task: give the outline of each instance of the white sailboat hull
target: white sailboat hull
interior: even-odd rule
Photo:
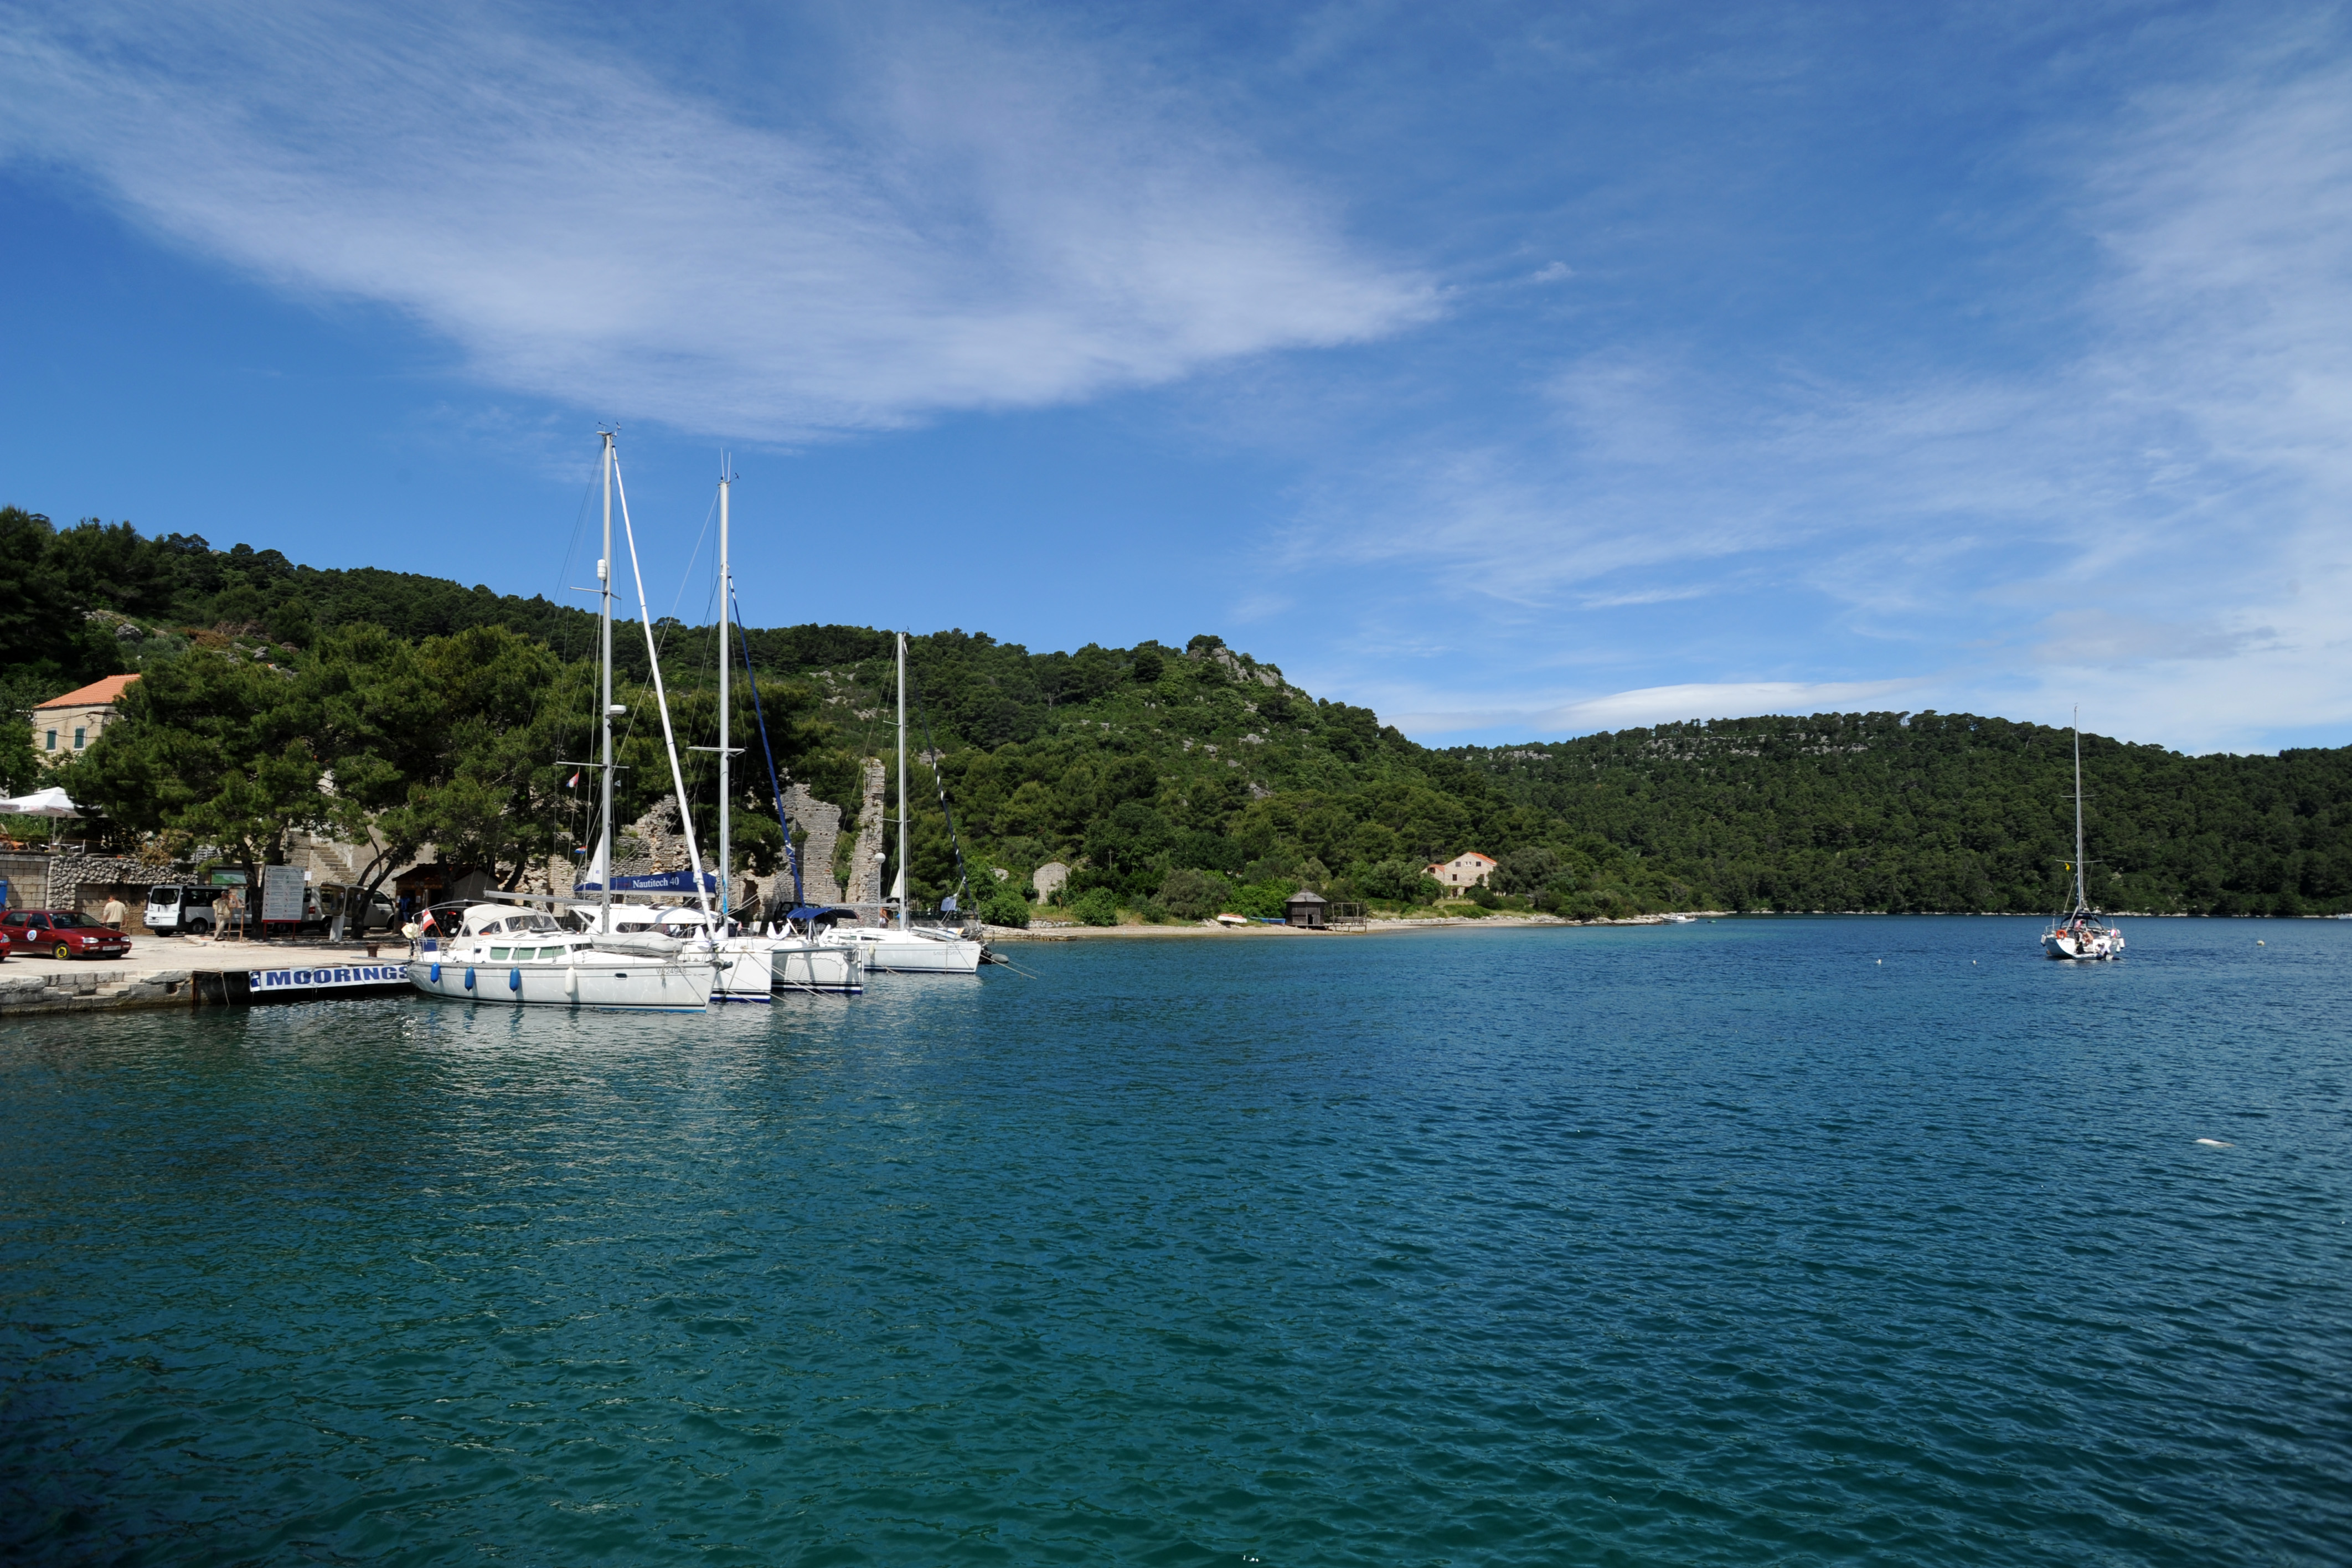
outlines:
[[[440,953],[424,953],[406,966],[409,981],[422,994],[445,999],[505,1005],[538,1005],[697,1013],[708,1009],[718,969],[710,963],[678,963],[619,953],[588,952],[574,955],[579,962],[490,963]]]
[[[971,974],[978,972],[985,952],[983,943],[959,937],[887,929],[859,928],[830,934],[827,940],[855,952],[865,970],[882,973]]]
[[[863,991],[863,969],[855,952],[814,942],[778,940],[772,950],[772,983],[776,990]]]
[[[765,1003],[772,1001],[774,984],[772,946],[762,938],[730,938],[718,943],[717,957],[720,966],[713,993],[714,1000],[728,1002]]]
[[[2107,929],[2085,931],[2054,931],[2044,934],[2043,942],[2046,956],[2054,959],[2086,961],[2107,961],[2120,958],[2126,942],[2119,932]]]

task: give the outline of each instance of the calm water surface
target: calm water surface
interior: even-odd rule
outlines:
[[[881,984],[865,996],[654,1020],[404,1002],[34,1021],[0,1031],[0,1552],[30,1563],[2327,1563],[2352,1562],[2352,922],[2132,921],[2126,964],[2077,968],[2041,960],[2032,922],[2009,920],[1756,920],[1683,928],[1026,944],[1017,974]]]

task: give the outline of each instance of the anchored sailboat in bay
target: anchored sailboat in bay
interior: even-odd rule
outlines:
[[[2090,905],[2086,892],[2079,715],[2076,710],[2074,737],[2074,857],[2071,864],[2074,879],[2074,906],[2072,911],[2056,916],[2042,939],[2046,956],[2056,960],[2109,960],[2120,958],[2126,945],[2124,935]]]

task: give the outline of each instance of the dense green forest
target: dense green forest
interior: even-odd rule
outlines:
[[[1474,848],[1501,862],[1486,904],[1594,918],[1663,909],[2047,910],[2063,895],[2071,840],[2071,740],[2066,731],[1964,715],[1879,713],[1714,721],[1503,748],[1423,749],[1361,708],[1317,699],[1216,637],[1042,654],[959,629],[912,637],[909,658],[919,753],[910,880],[919,898],[979,894],[1009,919],[1033,868],[1055,858],[1076,868],[1066,896],[1098,913],[1123,907],[1152,918],[1272,908],[1294,887],[1403,908],[1435,898],[1424,865]],[[67,529],[11,507],[0,511],[0,679],[19,710],[100,675],[139,670],[119,721],[87,753],[44,773],[21,724],[0,753],[12,789],[53,780],[105,814],[96,829],[121,846],[266,862],[293,827],[375,832],[402,851],[425,843],[512,881],[530,862],[572,852],[590,831],[576,768],[593,742],[594,618],[586,611],[412,574],[300,567],[278,553],[89,521]],[[2085,735],[2095,890],[2110,909],[2281,914],[2352,910],[2352,748],[2197,758]],[[775,869],[784,846],[766,764],[855,814],[859,758],[887,752],[893,701],[890,635],[862,626],[803,626],[743,632],[758,686],[736,683],[733,733],[754,747],[737,772],[736,838],[751,869]],[[668,790],[642,629],[617,628],[625,822]],[[715,739],[717,632],[663,622],[656,628],[681,746]],[[688,752],[688,786],[706,828],[715,810],[713,762]]]

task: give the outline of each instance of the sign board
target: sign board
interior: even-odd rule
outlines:
[[[306,874],[302,868],[291,866],[272,865],[263,868],[263,891],[261,919],[264,922],[299,922],[304,916]]]
[[[247,874],[241,870],[216,870],[211,872],[208,879],[209,885],[219,887],[242,887],[247,883]]]
[[[248,983],[251,994],[257,1000],[268,993],[347,989],[406,984],[407,972],[404,963],[363,963],[347,965],[248,971]]]

